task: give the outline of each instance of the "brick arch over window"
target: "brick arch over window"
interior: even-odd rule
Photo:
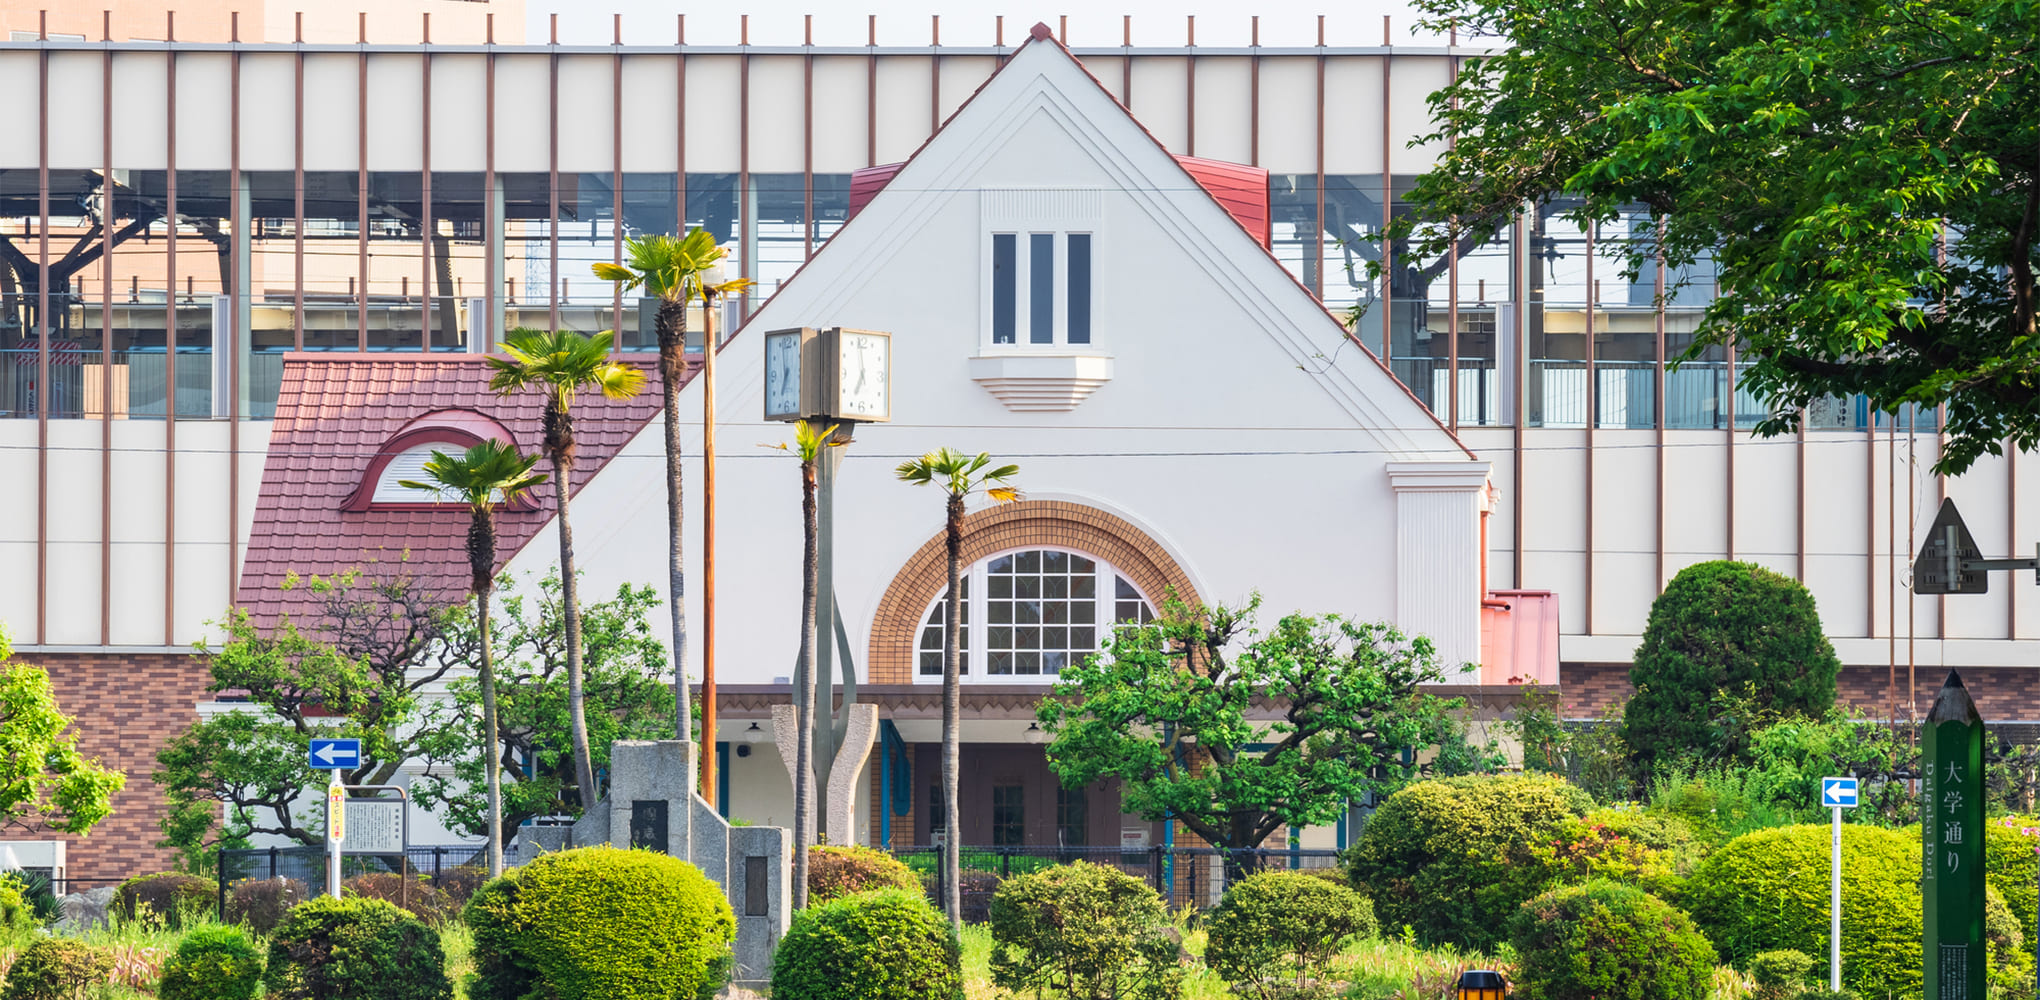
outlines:
[[[1027,547],[1059,547],[1077,550],[1105,561],[1127,578],[1158,606],[1166,591],[1193,603],[1198,597],[1186,573],[1155,540],[1125,520],[1095,508],[1065,501],[1027,500],[984,509],[965,517],[961,557],[966,568],[998,552]],[[945,588],[947,573],[944,534],[938,531],[907,560],[881,598],[875,615],[867,659],[871,684],[911,684],[916,637],[928,606]]]

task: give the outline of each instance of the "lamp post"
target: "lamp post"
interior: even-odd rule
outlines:
[[[703,384],[703,559],[704,577],[702,587],[703,612],[702,635],[703,679],[701,698],[701,742],[708,745],[700,757],[699,792],[711,804],[716,801],[716,760],[713,748],[716,738],[718,697],[715,664],[715,554],[716,468],[714,363],[718,344],[716,328],[717,289],[726,281],[723,267],[718,263],[701,274],[704,307],[702,380]]]
[[[1505,1000],[1507,989],[1506,981],[1498,972],[1487,970],[1469,970],[1462,974],[1457,985],[1456,1000]]]

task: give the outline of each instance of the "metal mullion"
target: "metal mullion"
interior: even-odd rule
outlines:
[[[1187,50],[1185,54],[1186,90],[1186,132],[1185,155],[1195,157],[1195,124],[1196,68],[1195,39],[1195,15],[1186,15],[1186,34]]]
[[[549,217],[547,222],[549,275],[548,288],[549,328],[556,331],[560,326],[560,297],[562,284],[559,269],[559,222],[560,208],[559,185],[559,80],[560,56],[557,47],[557,13],[552,18],[552,49],[549,54],[549,154],[548,159]]]
[[[429,354],[433,348],[435,290],[434,285],[434,242],[436,223],[433,211],[433,196],[431,158],[432,128],[432,55],[429,50],[421,53],[421,101],[422,105],[420,234],[421,238],[420,257],[422,267],[420,304],[421,350]],[[422,15],[422,44],[430,45],[430,13],[425,11]]]
[[[803,56],[803,160],[804,200],[803,219],[804,261],[813,256],[815,227],[814,206],[813,133],[814,111],[814,57],[812,51],[812,15],[805,15],[805,44],[809,50]]]
[[[100,645],[111,645],[111,534],[112,530],[113,374],[111,307],[113,295],[113,233],[119,200],[115,189],[112,146],[113,51],[109,45],[102,54],[102,156],[103,162],[101,240],[101,414]],[[111,11],[102,12],[102,42],[111,42]]]
[[[876,35],[876,14],[867,15],[867,97],[866,120],[867,166],[876,166],[876,117],[878,61]]]
[[[1667,529],[1666,506],[1667,484],[1666,445],[1667,441],[1666,370],[1666,313],[1665,294],[1667,273],[1663,250],[1664,222],[1661,215],[1655,221],[1656,245],[1654,249],[1654,319],[1655,363],[1653,372],[1654,388],[1654,459],[1656,479],[1655,526],[1656,543],[1654,592],[1660,592],[1665,584]],[[1803,468],[1800,484],[1803,492]],[[1802,563],[1803,559],[1803,534],[1802,530]]]
[[[48,643],[48,561],[49,451],[48,430],[49,388],[49,228],[50,224],[49,129],[49,50],[46,43],[38,49],[38,230],[37,347],[35,404],[37,423],[36,641]],[[47,12],[39,13],[39,40],[47,42]]]
[[[1381,361],[1393,371],[1392,344],[1393,266],[1394,258],[1393,243],[1387,236],[1392,220],[1393,184],[1391,149],[1392,71],[1391,23],[1389,15],[1383,15],[1382,90],[1381,118],[1382,122],[1382,237],[1380,245],[1381,285],[1378,300],[1382,313],[1381,337],[1382,342]],[[1320,62],[1322,65],[1323,20],[1321,16],[1319,23]],[[1322,253],[1320,249],[1318,268],[1322,271]],[[1323,179],[1321,166],[1319,185],[1322,191]],[[1322,276],[1320,272],[1319,277],[1321,295]],[[1323,129],[1320,125],[1320,148]],[[1318,226],[1322,231],[1322,217]]]
[[[357,351],[366,353],[368,335],[369,271],[368,228],[368,111],[367,107],[368,65],[366,30],[366,13],[359,16],[361,50],[357,53],[357,178],[358,287],[356,291],[357,325]]]
[[[484,288],[481,348],[485,352],[493,348],[500,332],[497,328],[498,303],[503,301],[503,277],[499,272],[498,261],[504,237],[495,207],[499,198],[496,168],[496,56],[493,34],[493,12],[485,15],[487,51],[485,57],[485,118],[484,181],[482,193],[481,224],[484,265]],[[472,331],[475,319],[470,315],[469,322]]]
[[[242,55],[238,47],[238,11],[230,15],[230,39],[237,46],[230,56],[230,109],[229,260],[226,287],[222,290],[227,298],[228,446],[227,549],[226,600],[229,607],[235,603],[240,556],[238,528],[241,392],[240,344],[247,334],[238,324],[242,314],[239,298],[249,279],[242,266],[243,257],[237,245],[252,236],[246,231],[250,219],[242,215],[241,122],[241,81]],[[215,385],[214,413],[218,411],[218,389]],[[215,353],[222,348],[216,342]]]
[[[684,237],[688,232],[686,216],[687,196],[686,145],[686,93],[687,59],[685,50],[684,15],[679,13],[676,43],[676,231]]]
[[[1524,466],[1528,384],[1528,268],[1533,266],[1527,245],[1530,231],[1523,214],[1519,212],[1513,222],[1514,238],[1511,242],[1511,295],[1516,304],[1514,329],[1509,332],[1515,345],[1511,383],[1514,389],[1512,487],[1512,542],[1513,550],[1512,587],[1520,590],[1524,584],[1524,537],[1526,481]],[[1497,337],[1501,335],[1498,322]]]
[[[299,46],[295,54],[294,183],[295,214],[294,225],[294,268],[293,291],[294,314],[293,349],[300,352],[304,351],[305,318],[305,159],[304,152],[305,130],[305,53],[302,47],[302,12],[297,12],[296,16],[296,40]]]
[[[1452,243],[1448,248],[1448,282],[1450,289],[1448,300],[1448,389],[1447,393],[1448,427],[1456,434],[1460,428],[1459,383],[1460,356],[1459,286],[1459,242],[1461,238],[1457,232],[1457,217],[1451,220]],[[1456,84],[1458,73],[1457,55],[1448,57],[1448,85]],[[1447,134],[1448,150],[1456,149],[1456,134]],[[1452,47],[1456,49],[1456,27],[1452,34]],[[1455,96],[1452,107],[1457,108],[1457,100]]]
[[[175,577],[175,488],[177,401],[176,345],[177,327],[176,251],[178,239],[176,148],[176,52],[173,48],[166,56],[166,272],[166,343],[165,446],[165,580],[164,646],[174,645]],[[169,39],[174,42],[174,11],[166,15]]]
[[[740,15],[739,98],[739,169],[735,193],[738,215],[738,277],[751,277],[756,259],[755,235],[752,231],[749,163],[750,85],[751,57],[748,40],[748,15]],[[749,318],[750,292],[746,291],[739,299],[739,323]],[[724,334],[710,318],[706,326],[718,342]],[[716,349],[710,334],[704,334],[703,354]]]
[[[1595,502],[1596,496],[1595,433],[1598,422],[1599,397],[1596,372],[1595,315],[1598,299],[1594,269],[1598,220],[1588,220],[1584,226],[1585,268],[1585,332],[1586,416],[1584,434],[1584,501],[1583,506],[1585,535],[1584,558],[1584,634],[1594,635],[1594,593],[1596,552],[1595,539]]]
[[[621,14],[615,14],[613,23],[615,50],[612,57],[613,79],[612,124],[612,263],[621,265],[624,216],[622,155],[623,105]],[[622,286],[612,283],[612,357],[620,353],[622,318]]]
[[[1252,53],[1249,58],[1250,78],[1250,165],[1258,166],[1260,150],[1260,84],[1261,58],[1259,51],[1259,15],[1251,16],[1251,43]]]

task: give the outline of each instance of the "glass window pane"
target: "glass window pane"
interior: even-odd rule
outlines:
[[[1068,301],[1067,342],[1071,344],[1089,344],[1091,339],[1091,234],[1069,234],[1068,239],[1068,264],[1067,293]]]
[[[1011,344],[1016,342],[1016,289],[1017,275],[1016,234],[994,234],[993,242],[993,343]]]
[[[1030,234],[1030,343],[1047,344],[1053,342],[1053,326],[1054,234]]]

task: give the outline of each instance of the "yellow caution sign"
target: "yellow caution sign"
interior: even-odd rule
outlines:
[[[345,788],[336,781],[329,785],[327,792],[327,839],[330,843],[339,844],[345,841]]]

